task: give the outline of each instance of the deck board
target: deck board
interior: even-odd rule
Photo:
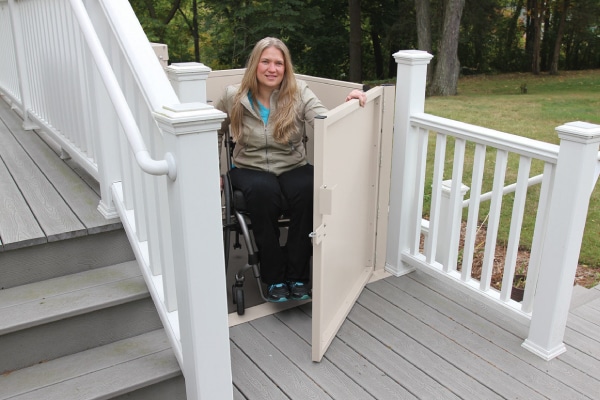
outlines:
[[[571,315],[576,316],[593,325],[591,328],[594,332],[593,336],[597,336],[598,329],[600,329],[600,309],[596,308],[592,306],[593,302],[589,304],[585,304],[571,311]]]
[[[241,398],[258,399],[276,399],[284,397],[284,393],[279,388],[241,349],[232,342],[231,345],[231,359],[233,375],[240,378],[234,383],[237,391]]]
[[[356,382],[360,382],[368,393],[375,398],[400,399],[411,399],[416,397],[403,387],[400,383],[406,379],[396,379],[383,372],[380,367],[370,362],[368,356],[369,352],[380,350],[388,357],[390,349],[373,346],[361,346],[361,343],[370,338],[362,338],[358,335],[346,335],[344,328],[350,328],[354,325],[348,321],[343,327],[337,337],[333,340],[325,358]],[[304,306],[302,311],[299,307],[277,314],[278,318],[310,345],[311,341],[310,306]],[[360,341],[356,344],[355,338]]]
[[[98,212],[97,207],[100,199],[97,190],[97,182],[91,185],[89,174],[86,180],[73,164],[63,161],[36,131],[25,131],[22,127],[22,119],[10,109],[9,105],[0,99],[0,188],[2,207],[0,207],[0,246],[3,251],[118,229],[122,226],[118,219],[107,220]]]
[[[449,367],[442,360],[437,358],[425,348],[420,346],[407,336],[403,335],[392,326],[381,320],[359,304],[351,313],[349,322],[344,323],[340,330],[339,338],[364,356],[398,384],[399,388],[407,391],[419,399],[423,397],[451,399],[459,398],[450,387],[446,387],[443,381],[445,377],[433,377],[431,372],[442,372],[439,368]],[[427,365],[433,367],[435,371],[429,370],[416,366],[413,361],[416,354]],[[364,335],[364,327],[363,323],[368,324],[373,328],[372,335]],[[435,364],[431,363],[432,358],[440,362]]]
[[[411,355],[410,361],[413,365],[418,365],[431,376],[454,390],[468,390],[470,385],[464,388],[460,388],[464,380],[470,377],[493,392],[499,393],[503,390],[511,392],[509,397],[521,394],[530,399],[543,398],[533,389],[528,388],[526,384],[519,381],[505,371],[492,364],[481,355],[471,351],[459,343],[473,334],[461,332],[459,325],[452,327],[444,326],[445,318],[434,310],[429,308],[414,311],[414,312],[428,314],[421,316],[427,321],[421,321],[413,315],[399,308],[392,307],[388,304],[382,303],[383,299],[372,292],[366,291],[359,300],[360,304],[376,313],[381,322],[390,325],[386,334],[379,337],[384,344],[398,348],[398,352],[407,353],[413,346],[403,350],[401,343],[396,344],[396,330],[405,334],[414,343],[418,343],[424,350]],[[368,320],[360,324],[361,328],[368,329],[376,321]],[[402,300],[406,301],[408,296],[403,296]],[[391,300],[400,300],[399,296]],[[438,318],[442,321],[436,322]]]
[[[60,195],[19,144],[12,134],[9,132],[0,136],[0,146],[3,150],[2,157],[4,161],[40,226],[46,235],[49,241],[59,240],[63,238],[80,236],[84,234],[85,228]],[[32,132],[23,132],[22,134],[28,135]]]
[[[600,299],[598,299],[596,300],[591,302],[585,305],[597,311],[600,311]]]
[[[467,349],[502,371],[515,380],[546,396],[561,395],[565,398],[577,398],[579,389],[586,386],[588,382],[587,378],[577,370],[567,377],[564,375],[565,365],[562,360],[558,359],[547,362],[540,359],[521,347],[522,339],[500,326],[493,323],[495,312],[487,315],[488,319],[482,317],[454,302],[450,302],[439,294],[433,295],[429,294],[428,299],[429,307],[433,310],[440,311],[442,315],[432,314],[428,311],[420,314],[431,319],[432,323],[441,322],[443,326],[434,328],[443,332],[449,332]],[[466,326],[462,325],[462,321],[473,321],[472,325]],[[390,281],[398,285],[405,280],[395,279]]]
[[[588,307],[595,309],[595,310],[600,311],[600,299],[598,299],[586,305],[590,306]],[[600,286],[599,284],[598,286]]]
[[[47,239],[29,208],[18,187],[15,183],[8,169],[0,156],[0,191],[1,195],[0,200],[0,227],[0,252],[3,248],[7,250],[24,245],[33,245],[45,243]],[[2,126],[2,122],[0,120],[0,130]]]
[[[364,389],[349,377],[346,373],[335,366],[330,360],[326,359],[319,363],[313,363],[311,357],[311,349],[310,344],[297,335],[290,327],[283,323],[274,316],[271,316],[266,318],[262,318],[251,323],[253,327],[263,335],[267,340],[281,351],[285,351],[286,355],[292,363],[302,370],[305,374],[329,395],[333,398],[351,398],[353,395],[366,400],[373,399]]]
[[[34,132],[23,133],[14,136],[19,143],[35,163],[39,169],[53,186],[89,233],[101,232],[111,228],[102,214],[97,210],[98,202],[98,194],[76,174],[72,168],[62,161],[54,151]],[[0,108],[0,117],[7,121],[11,120],[4,109]],[[111,222],[115,224],[120,223],[119,219],[115,218]],[[18,127],[14,126],[9,128],[15,129]]]
[[[600,329],[600,325],[596,323],[590,321],[591,318],[597,317],[598,313],[588,313],[590,314],[580,313],[579,315],[571,313],[569,317],[569,327],[574,330],[584,335],[593,340],[597,340]],[[598,342],[598,346],[600,349],[600,342]]]
[[[356,327],[351,323],[346,323],[342,329],[338,337],[333,340],[328,351],[327,359],[333,363],[339,368],[350,375],[352,379],[360,383],[374,398],[379,399],[383,398],[390,399],[410,399],[417,398],[410,391],[410,385],[406,385],[408,388],[402,385],[402,380],[392,374],[384,373],[381,366],[370,361],[373,348],[369,347],[361,347],[362,341],[358,343],[355,339],[360,338],[353,333],[351,328]],[[387,360],[390,356],[389,349],[382,348],[379,346],[378,350],[384,350],[380,354]],[[420,382],[427,381],[426,378],[416,382]]]
[[[389,278],[369,284],[363,292],[320,363],[309,362],[311,334],[311,305],[307,304],[231,328],[231,339],[235,352],[232,358],[234,386],[239,389],[248,386],[261,387],[265,378],[269,385],[279,385],[286,396],[274,398],[307,399],[311,396],[297,391],[298,379],[304,379],[306,387],[320,387],[333,399],[470,399],[597,399],[600,392],[600,360],[596,354],[600,347],[597,335],[590,337],[579,330],[587,332],[599,323],[593,308],[584,304],[571,314],[565,340],[567,352],[547,362],[520,347],[528,328],[458,291],[449,288],[425,273],[415,272],[401,278]],[[247,399],[272,398],[261,392],[240,389],[238,394]],[[348,393],[337,386],[347,379],[362,389]],[[293,381],[293,390],[283,383],[287,378]],[[240,366],[238,352],[246,356]],[[316,398],[321,398],[319,394],[308,392]],[[574,319],[576,327],[569,326]]]
[[[586,387],[591,386],[594,393],[600,393],[600,369],[594,369],[594,380],[587,380],[586,370],[579,370],[571,365],[577,365],[579,361],[572,359],[573,363],[569,365],[565,360],[573,356],[571,349],[573,345],[569,337],[570,328],[568,325],[565,337],[565,343],[568,349],[566,353],[548,362],[542,360],[520,346],[527,334],[527,328],[511,319],[494,311],[483,308],[480,303],[473,300],[466,300],[464,295],[445,287],[433,277],[415,274],[411,277],[431,287],[435,287],[438,292],[444,293],[444,297],[454,301],[446,301],[452,308],[459,304],[470,310],[472,316],[456,319],[472,331],[496,345],[500,345],[500,356],[505,356],[504,353],[510,354],[515,357],[516,364],[509,364],[505,367],[516,372],[525,384],[531,384],[526,379],[529,375],[523,374],[532,369],[520,370],[517,366],[527,363],[538,369],[539,372],[531,371],[534,377],[542,373],[542,381],[547,382],[550,387],[555,387],[552,380],[556,380],[561,384],[557,384],[557,388],[567,386],[576,391],[582,386]],[[586,354],[590,355],[594,348],[600,350],[595,340],[580,338],[580,349]],[[491,322],[492,325],[481,324],[482,320]],[[556,392],[550,391],[550,396],[558,396]],[[434,307],[440,308],[440,303],[435,303]],[[538,383],[534,382],[531,387],[537,387]],[[566,393],[571,393],[578,398],[570,389]],[[401,279],[394,279],[395,284]],[[457,318],[450,313],[450,318]],[[597,360],[599,357],[591,356]],[[570,371],[566,375],[564,371]],[[545,387],[542,393],[547,391]],[[487,326],[488,329],[481,329]],[[544,377],[547,373],[548,377]]]
[[[285,354],[278,349],[272,344],[258,331],[250,324],[242,326],[238,326],[230,328],[230,339],[267,375],[271,380],[277,384],[286,395],[292,398],[303,399],[332,399],[313,381],[307,378],[301,369],[290,361]]]

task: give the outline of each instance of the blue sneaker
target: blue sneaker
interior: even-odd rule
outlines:
[[[293,300],[307,300],[311,298],[310,290],[306,283],[299,281],[294,281],[292,282],[288,282],[288,285],[290,293],[290,298]]]
[[[268,285],[267,292],[267,300],[270,302],[282,302],[287,301],[290,295],[290,292],[287,284],[283,283],[274,284]]]

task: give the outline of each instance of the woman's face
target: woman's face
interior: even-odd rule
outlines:
[[[259,86],[273,90],[279,88],[283,79],[285,70],[284,57],[282,51],[274,47],[270,47],[262,51],[257,69],[257,77],[259,84]]]

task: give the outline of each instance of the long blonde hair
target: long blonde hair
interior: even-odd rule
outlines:
[[[297,112],[296,107],[298,96],[298,88],[294,73],[290,52],[286,45],[279,39],[270,37],[266,37],[256,43],[248,59],[245,72],[239,89],[234,99],[234,103],[230,114],[231,132],[233,137],[236,142],[242,134],[242,121],[244,110],[241,100],[243,95],[248,92],[254,94],[258,93],[258,89],[257,68],[263,51],[268,48],[274,47],[282,52],[284,60],[284,76],[279,89],[279,95],[275,112],[270,114],[274,125],[273,136],[278,143],[287,143],[297,129],[295,122]]]

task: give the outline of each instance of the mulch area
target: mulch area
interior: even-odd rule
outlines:
[[[480,280],[485,248],[486,225],[481,225],[477,233],[474,253],[473,257],[472,272],[471,276],[475,279]],[[596,268],[581,264],[578,264],[574,284],[589,288],[593,287],[600,282],[600,267]],[[498,243],[496,246],[493,265],[491,285],[496,289],[500,289],[505,261],[506,255],[506,247]],[[526,249],[520,249],[517,254],[516,269],[516,274],[527,274],[527,266],[529,262],[530,252]],[[466,227],[466,222],[463,222],[460,242],[459,247],[462,251],[463,245],[464,234]],[[460,271],[460,261],[458,267]]]

